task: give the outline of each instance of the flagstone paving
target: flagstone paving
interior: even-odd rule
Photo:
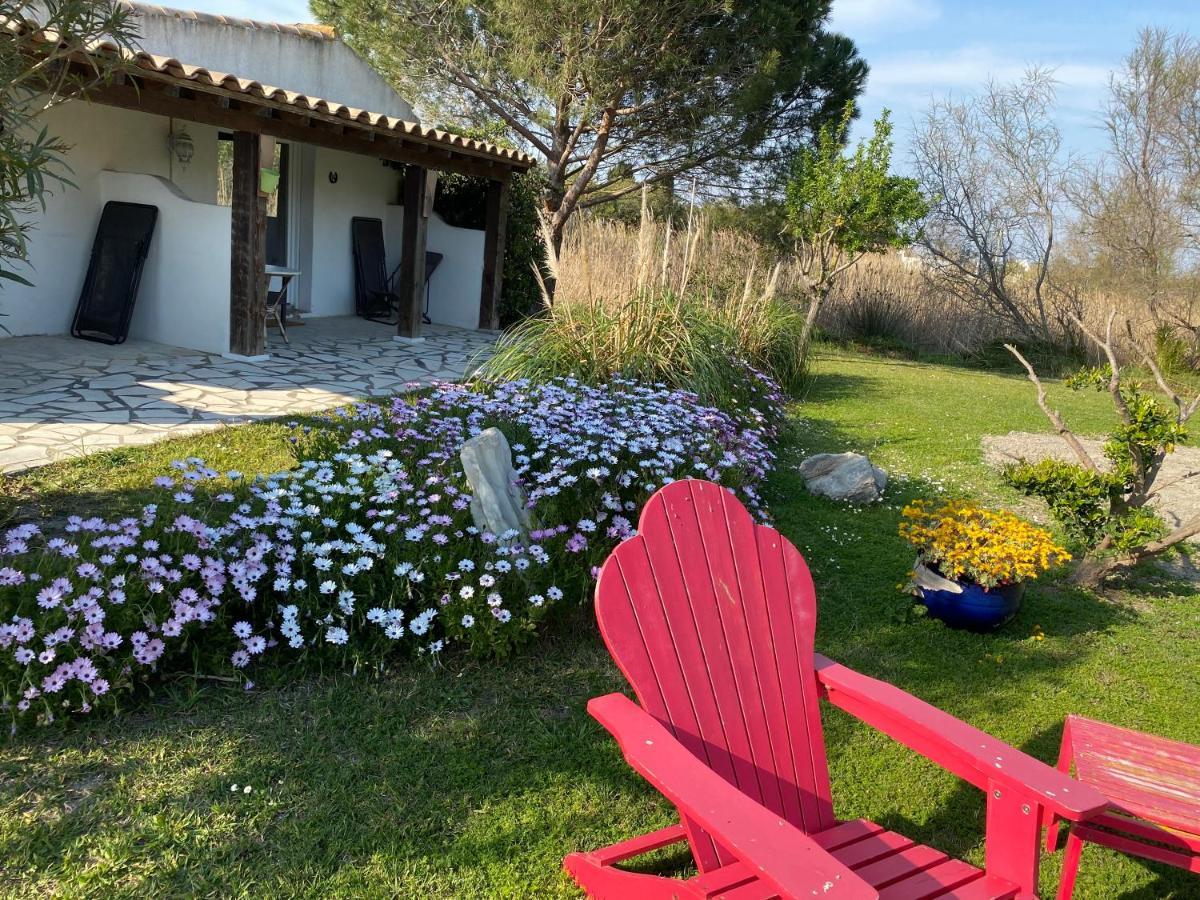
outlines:
[[[435,325],[424,326],[425,341],[411,345],[394,342],[389,327],[352,317],[313,319],[289,331],[290,345],[283,345],[276,332],[268,331],[270,359],[260,362],[230,360],[217,355],[134,340],[115,347],[56,335],[0,339],[0,473],[10,473],[101,450],[140,444],[256,420],[330,408],[368,396],[392,394],[443,379],[459,379],[492,348],[496,335]]]

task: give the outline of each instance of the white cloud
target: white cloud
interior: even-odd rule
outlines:
[[[1032,64],[1050,68],[1063,89],[1091,91],[1105,86],[1109,72],[1109,67],[1087,63],[1058,61],[1053,59],[1025,59],[999,54],[984,46],[967,46],[954,50],[936,54],[923,52],[873,57],[868,89],[882,91],[919,87],[937,90],[975,89],[990,78],[1003,82],[1017,80]]]
[[[834,0],[830,21],[832,29],[846,33],[853,37],[857,33],[884,28],[891,30],[920,28],[930,24],[940,18],[941,10],[935,0]]]

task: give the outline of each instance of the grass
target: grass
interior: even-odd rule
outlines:
[[[662,382],[698,393],[705,401],[729,410],[755,401],[755,391],[747,389],[745,363],[768,373],[789,389],[800,385],[804,374],[804,307],[792,298],[796,274],[791,267],[771,266],[751,240],[711,229],[700,220],[681,233],[653,221],[644,210],[639,229],[586,219],[574,222],[566,234],[561,256],[549,259],[557,284],[552,305],[506,332],[482,371],[494,379],[576,377],[599,384],[618,372],[648,382]]]
[[[0,890],[7,895],[439,896],[472,897],[576,896],[558,866],[567,850],[597,846],[670,822],[671,810],[624,765],[616,748],[582,710],[587,697],[623,686],[595,634],[587,609],[554,626],[535,651],[490,666],[450,657],[440,669],[410,664],[380,679],[329,673],[283,688],[245,694],[212,684],[163,688],[154,702],[117,718],[22,737],[0,748]],[[1044,429],[1025,381],[1010,375],[837,352],[818,357],[810,391],[795,408],[769,498],[780,528],[805,550],[819,587],[818,649],[864,672],[886,679],[1049,762],[1055,758],[1063,715],[1076,712],[1200,743],[1194,698],[1200,694],[1200,609],[1193,594],[1147,583],[1105,601],[1046,583],[1031,590],[1019,618],[996,635],[958,633],[917,615],[896,589],[912,560],[895,529],[902,501],[942,489],[1005,501],[1014,499],[979,462],[978,441],[984,433]],[[983,797],[836,710],[829,711],[826,734],[838,815],[863,816],[977,863],[982,861]],[[857,511],[807,495],[793,467],[809,451],[866,450],[896,477],[886,503]],[[1200,896],[1195,876],[1088,847],[1075,897],[1132,899]],[[162,448],[63,465],[22,490],[77,490],[114,503],[158,471],[150,454],[166,460],[182,451]],[[274,467],[279,461],[268,424],[186,441],[186,453],[210,454],[208,441],[229,441],[229,465],[249,470],[236,441]],[[1051,386],[1052,399],[1085,431],[1100,431],[1110,422],[1106,398]],[[1044,863],[1043,895],[1053,894],[1061,853]]]

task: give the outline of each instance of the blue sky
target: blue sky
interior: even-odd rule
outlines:
[[[1055,68],[1059,82],[1060,120],[1069,147],[1078,153],[1094,154],[1104,143],[1097,124],[1109,72],[1121,63],[1139,28],[1151,25],[1200,33],[1200,0],[992,0],[988,3],[942,0],[834,0],[833,26],[853,38],[873,70],[861,103],[864,123],[869,123],[885,105],[893,111],[899,154],[905,154],[911,122],[925,109],[931,96],[968,95],[991,75],[999,80],[1016,79],[1027,66],[1036,64]],[[306,0],[192,0],[196,7],[207,11],[282,22],[312,21]]]

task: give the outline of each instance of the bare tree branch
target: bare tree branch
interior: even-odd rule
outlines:
[[[1083,466],[1091,472],[1099,473],[1100,469],[1074,433],[1068,428],[1058,412],[1049,406],[1045,389],[1034,368],[1013,344],[1004,344],[1005,348],[1022,364],[1026,371],[1028,379],[1032,382],[1037,390],[1037,402],[1040,408]]]

